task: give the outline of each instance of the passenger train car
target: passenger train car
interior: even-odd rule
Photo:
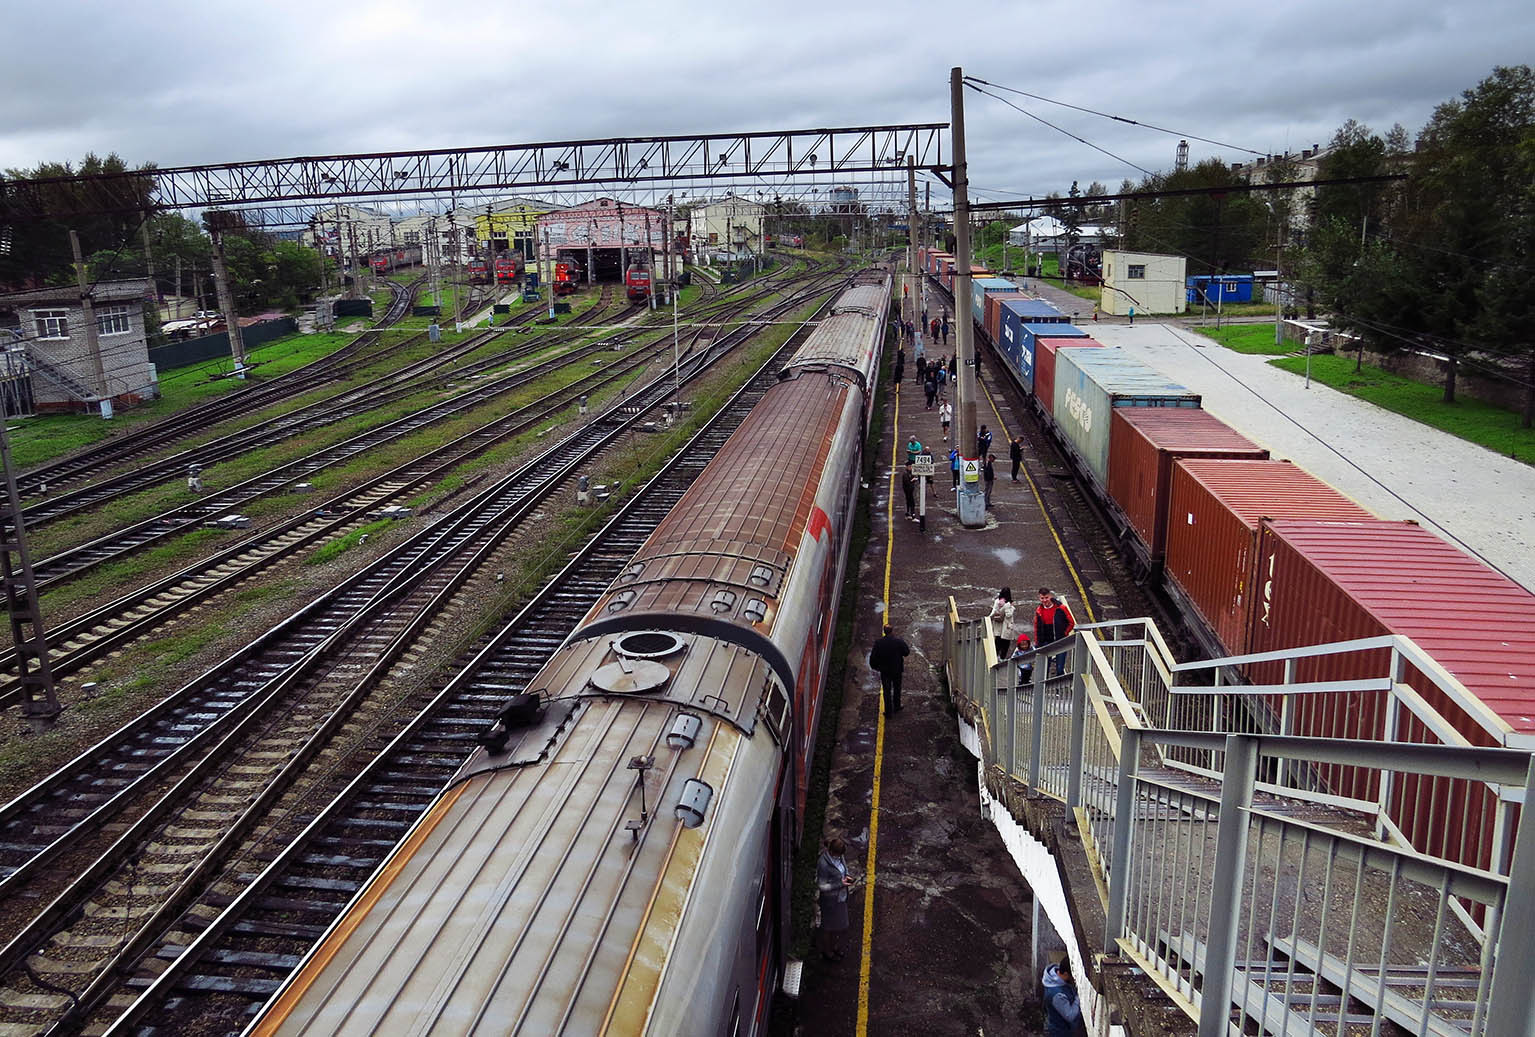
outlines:
[[[792,846],[798,840],[860,478],[860,463],[889,304],[890,282],[883,276],[845,291],[734,435],[508,712],[504,730],[478,751],[265,1010],[253,1033],[755,1034],[762,1031],[785,958]]]

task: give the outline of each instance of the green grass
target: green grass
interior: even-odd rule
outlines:
[[[362,537],[393,525],[394,520],[384,519],[363,525],[338,538],[329,541],[313,552],[305,562],[310,565],[318,565],[329,561],[348,551],[360,543]]]
[[[1356,373],[1354,359],[1332,355],[1314,355],[1310,358],[1311,378],[1335,389],[1523,462],[1535,464],[1535,430],[1521,428],[1518,415],[1471,399],[1461,399],[1452,404],[1444,404],[1442,388],[1418,382],[1369,366]],[[1306,372],[1306,357],[1287,357],[1270,362],[1276,367],[1298,374]]]
[[[1274,304],[1263,302],[1227,302],[1220,307],[1221,315],[1225,318],[1259,316],[1273,316],[1277,310]],[[1200,317],[1202,313],[1205,319],[1214,320],[1216,315],[1215,306],[1208,306],[1202,312],[1197,302],[1188,306],[1188,316],[1193,317]]]
[[[1223,346],[1236,352],[1255,355],[1269,355],[1282,356],[1293,352],[1297,349],[1293,342],[1283,341],[1277,346],[1274,341],[1274,328],[1271,323],[1255,324],[1228,325],[1220,328],[1202,327],[1198,329],[1199,333],[1218,342]]]

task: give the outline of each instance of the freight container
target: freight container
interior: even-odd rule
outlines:
[[[984,326],[985,308],[985,298],[988,294],[1017,293],[1019,288],[1011,281],[995,277],[976,277],[971,284],[971,304],[972,319],[976,324]]]
[[[1265,523],[1260,542],[1261,591],[1254,608],[1249,642],[1254,653],[1392,633],[1408,637],[1454,679],[1450,692],[1442,691],[1417,667],[1407,663],[1402,679],[1473,745],[1529,748],[1535,740],[1535,594],[1413,523],[1380,521],[1354,523],[1278,520]],[[1387,812],[1416,848],[1484,868],[1491,866],[1495,800],[1481,789],[1426,777],[1403,777],[1391,787]],[[1379,692],[1311,696],[1287,718],[1294,733],[1377,738],[1386,735],[1387,701]],[[1297,681],[1381,677],[1390,659],[1384,649],[1371,659],[1362,653],[1302,660],[1296,671]],[[1401,741],[1441,742],[1419,716],[1399,706],[1394,719],[1394,736]],[[1379,788],[1358,774],[1341,771],[1322,775],[1343,793],[1373,799]],[[1279,670],[1276,663],[1252,667],[1252,679],[1269,684]]]
[[[1255,592],[1259,532],[1262,518],[1306,518],[1366,521],[1373,515],[1322,481],[1288,461],[1187,459],[1173,462],[1167,508],[1164,573],[1230,655],[1249,652],[1247,639]]]
[[[1041,299],[1026,299],[1009,304],[1009,307],[1022,322],[1034,324],[1047,323],[1069,323],[1069,318],[1049,303]]]
[[[1111,410],[1121,407],[1200,407],[1200,396],[1116,347],[1089,351],[1067,351],[1058,356],[1054,376],[1052,413],[1060,432],[1102,487],[1107,480]]]
[[[1013,374],[1020,385],[1027,391],[1034,391],[1036,341],[1042,335],[1057,338],[1074,340],[1087,338],[1086,333],[1070,324],[1025,324],[1011,318],[1004,311],[1000,339],[997,350],[1004,364]]]
[[[995,347],[1000,338],[1000,323],[1001,305],[1005,302],[1028,300],[1028,296],[1020,291],[1015,290],[1011,292],[998,292],[985,295],[983,301],[984,312],[983,319],[983,330],[988,341]]]
[[[926,270],[930,275],[938,276],[944,272],[943,262],[947,261],[952,262],[952,254],[934,250],[929,252]]]
[[[1144,548],[1147,561],[1155,567],[1164,555],[1167,527],[1168,506],[1174,461],[1187,458],[1213,458],[1247,460],[1266,460],[1269,453],[1203,409],[1171,408],[1117,408],[1111,420],[1107,491],[1111,499],[1120,507]]]
[[[1032,378],[1032,386],[1025,382],[1025,386],[1031,389],[1039,406],[1047,413],[1053,416],[1054,400],[1054,383],[1058,352],[1065,348],[1104,348],[1101,343],[1090,337],[1062,337],[1058,330],[1063,327],[1076,329],[1070,325],[1057,325],[1050,328],[1050,334],[1033,337],[1030,342],[1031,350],[1026,356],[1028,367],[1027,377]],[[1021,369],[1018,375],[1021,381],[1026,377]],[[1004,334],[1006,338],[1008,325],[1004,323]]]

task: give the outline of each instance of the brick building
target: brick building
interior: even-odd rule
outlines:
[[[85,313],[79,289],[73,286],[43,288],[0,295],[0,326],[10,327],[24,350],[32,385],[32,398],[38,411],[82,410],[106,398],[121,407],[158,397],[158,387],[153,367],[149,361],[144,315],[145,300],[152,295],[151,281],[147,278],[97,283],[90,290],[97,325],[101,372],[97,372],[86,332]]]

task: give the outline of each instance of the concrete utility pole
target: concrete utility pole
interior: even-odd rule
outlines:
[[[350,248],[352,280],[349,298],[355,299],[359,297],[361,276],[358,261],[356,228],[349,219],[347,223],[347,230]]]
[[[907,260],[908,274],[908,282],[911,286],[910,292],[914,312],[919,312],[923,282],[917,268],[917,256],[918,246],[916,196],[914,156],[907,154],[907,179],[909,211],[908,254]]]
[[[236,306],[228,280],[221,228],[215,223],[210,223],[211,253],[217,294],[221,311],[224,315],[237,378],[245,379],[246,359]],[[210,218],[219,214],[210,212]]]
[[[156,305],[156,320],[160,317],[158,304],[160,303],[162,296],[157,284],[149,229],[149,216],[147,212],[141,224],[141,230],[144,247],[147,275],[151,282],[151,289]]]
[[[962,524],[972,529],[985,525],[984,493],[980,479],[980,466],[984,459],[975,457],[977,430],[977,405],[976,354],[971,313],[971,262],[967,172],[964,129],[962,68],[951,69],[952,147],[954,157],[953,198],[955,236],[954,321],[959,362],[959,372],[956,443],[962,458],[962,475],[958,498],[958,514]]]
[[[72,228],[69,233],[81,303],[85,318],[85,331],[101,416],[105,419],[113,417],[111,395],[108,388],[99,339],[99,331],[86,269],[77,233]]]

